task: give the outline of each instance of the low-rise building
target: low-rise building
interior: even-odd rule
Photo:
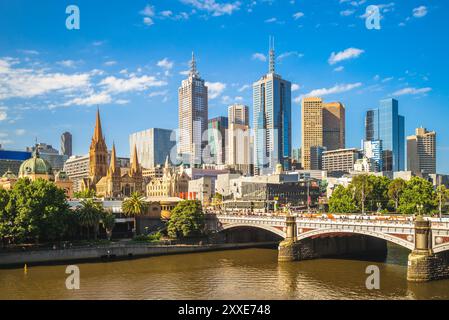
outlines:
[[[357,160],[361,158],[361,153],[358,149],[354,148],[347,149],[342,149],[327,151],[323,152],[323,170],[327,171],[329,175],[334,176],[340,176],[344,174],[352,171]]]
[[[205,205],[209,204],[213,195],[214,195],[214,190],[216,190],[212,188],[212,178],[210,177],[205,177],[198,179],[194,180],[190,180],[189,183],[188,192],[193,195],[193,198],[199,200]]]

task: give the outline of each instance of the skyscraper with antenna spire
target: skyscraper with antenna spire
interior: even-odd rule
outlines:
[[[277,165],[281,164],[284,169],[290,169],[291,157],[291,83],[276,73],[275,64],[276,59],[275,54],[274,41],[274,37],[269,37],[269,72],[253,84],[254,140],[254,165],[256,174],[266,174],[273,173]]]
[[[202,164],[202,153],[207,144],[207,136],[203,140],[203,134],[207,132],[208,124],[208,89],[204,81],[200,76],[197,67],[194,53],[192,51],[192,56],[188,78],[182,81],[181,87],[178,90],[179,116],[179,122],[178,155],[182,157],[182,162],[191,166]]]

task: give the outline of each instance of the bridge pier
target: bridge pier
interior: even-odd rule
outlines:
[[[286,239],[279,244],[278,249],[278,262],[288,262],[295,261],[299,260],[300,256],[300,250],[299,243],[295,240],[297,240],[297,234],[296,221],[295,217],[287,216],[286,219]]]
[[[423,282],[442,279],[449,278],[449,255],[446,251],[445,253],[435,254],[432,249],[432,237],[431,222],[423,219],[420,215],[415,222],[415,249],[410,253],[408,257],[407,280],[413,282]]]

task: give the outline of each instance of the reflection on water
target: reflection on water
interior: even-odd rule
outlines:
[[[26,276],[21,269],[0,270],[0,299],[449,299],[449,280],[439,281],[421,284],[411,284],[406,281],[407,250],[391,245],[386,263],[336,259],[325,259],[278,264],[277,259],[277,249],[252,249],[156,257],[108,263],[96,263],[80,264],[81,278],[81,289],[77,291],[70,291],[65,288],[65,266],[42,266],[29,268]],[[367,290],[365,286],[366,275],[365,270],[370,263],[378,265],[381,272],[381,290]]]

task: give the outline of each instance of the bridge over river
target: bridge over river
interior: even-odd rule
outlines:
[[[234,214],[225,214],[218,212],[214,214],[206,214],[206,226],[208,230],[217,234],[229,230],[237,230],[241,228],[248,228],[263,229],[276,235],[283,240],[279,245],[279,261],[283,262],[351,254],[371,254],[386,253],[387,241],[403,247],[411,251],[408,260],[408,269],[407,276],[408,280],[417,282],[433,280],[449,277],[449,218],[441,219],[419,216],[415,217],[348,215],[331,215],[327,214],[319,215],[304,214],[290,215],[274,215],[266,214],[256,215]]]

